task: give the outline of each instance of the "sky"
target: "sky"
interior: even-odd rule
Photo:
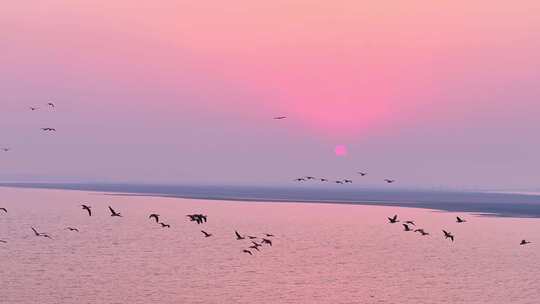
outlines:
[[[538,139],[540,108],[540,1],[526,0],[517,3],[489,0],[419,1],[301,0],[249,1],[52,0],[46,1],[7,1],[0,11],[0,90],[0,145],[13,149],[0,155],[0,181],[66,181],[285,185],[301,175],[354,179],[354,186],[383,186],[383,178],[396,178],[398,187],[415,188],[499,189],[540,190],[540,143]],[[57,128],[55,135],[39,131],[43,127]],[[53,111],[45,106],[51,100],[58,106]],[[358,178],[356,171],[368,171],[366,178]],[[271,118],[283,115],[289,117],[283,121]],[[28,106],[42,107],[30,112]]]

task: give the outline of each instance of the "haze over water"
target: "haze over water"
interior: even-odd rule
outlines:
[[[534,303],[540,298],[538,279],[540,271],[540,253],[534,241],[540,227],[539,219],[500,218],[413,208],[326,204],[211,201],[174,198],[113,196],[77,191],[34,189],[0,188],[1,203],[9,212],[0,216],[0,238],[9,242],[0,246],[0,284],[2,288],[1,303],[19,304],[42,303],[369,303]],[[250,235],[275,234],[273,247],[267,246],[252,256],[242,253],[249,241],[235,239],[234,230]],[[421,237],[418,233],[404,232],[400,224],[390,225],[385,218],[397,213],[402,220],[412,219],[432,235]],[[186,214],[201,213],[210,215],[208,223],[197,225],[187,220]],[[147,217],[152,212],[160,214],[163,222],[171,224],[171,229],[163,229]],[[30,226],[52,235],[53,240],[33,236]],[[449,230],[457,236],[454,243],[443,239],[441,229]],[[91,218],[79,206],[84,201],[93,207],[94,214]],[[111,218],[107,209],[109,205],[121,212],[123,218]],[[521,238],[529,238],[534,242],[526,247],[518,245]],[[463,224],[454,223],[456,214],[469,221]],[[210,238],[203,238],[201,228],[215,235]],[[81,233],[64,230],[68,226],[78,227]]]

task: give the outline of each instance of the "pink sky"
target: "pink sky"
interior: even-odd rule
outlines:
[[[56,144],[43,151],[53,155],[47,165],[20,151],[5,163],[1,179],[36,177],[70,177],[84,179],[137,180],[139,176],[161,181],[204,181],[217,168],[239,171],[234,177],[221,173],[210,178],[219,181],[246,181],[277,182],[310,169],[336,175],[363,167],[407,179],[406,186],[535,187],[529,180],[538,178],[540,144],[534,139],[539,130],[537,118],[540,113],[538,77],[540,62],[540,2],[530,0],[513,3],[506,1],[447,1],[440,3],[421,1],[227,1],[198,3],[193,1],[50,1],[31,3],[20,1],[4,4],[0,12],[1,82],[5,110],[0,117],[9,128],[0,133],[0,143],[33,151],[52,140],[34,136],[25,122],[58,124],[64,132],[53,140]],[[18,113],[27,106],[51,99],[61,105],[55,118]],[[333,152],[336,145],[348,146],[348,158],[336,160]],[[267,118],[286,114],[290,118],[279,125]],[[59,147],[76,150],[78,157],[66,156]],[[249,169],[255,167],[270,173],[261,177]],[[158,168],[174,163],[169,171]],[[274,164],[282,164],[287,170],[278,170]],[[462,178],[463,167],[472,170]],[[99,174],[91,170],[97,166],[103,169]],[[504,170],[509,176],[494,176]],[[432,177],[447,172],[436,181]]]

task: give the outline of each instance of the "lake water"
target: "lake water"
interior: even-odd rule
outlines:
[[[7,214],[0,212],[0,239],[8,242],[0,244],[0,303],[18,304],[103,303],[320,303],[538,303],[540,299],[540,218],[487,217],[462,212],[458,213],[405,207],[296,203],[241,202],[138,196],[111,196],[93,192],[38,189],[0,188],[0,206],[9,209]],[[273,233],[273,247],[266,246],[251,256],[241,251],[249,246],[249,240],[235,240],[234,230],[247,235],[261,236],[265,233]],[[432,235],[423,237],[417,233],[405,232],[400,224],[388,224],[386,218],[395,214],[402,220],[413,220]],[[187,220],[186,213],[208,213],[208,224],[198,225]],[[147,217],[151,213],[158,213],[171,228],[162,228]],[[35,237],[30,227],[49,233],[54,239]],[[94,214],[91,218],[79,207],[83,201],[92,206]],[[441,228],[450,231],[457,237],[453,243],[443,238]],[[121,212],[123,218],[111,218],[107,209],[109,205]],[[462,224],[455,223],[456,214],[468,221]],[[522,238],[534,242],[526,246],[518,245]],[[204,238],[200,229],[213,233],[212,237]],[[68,226],[78,227],[79,233],[66,230]]]

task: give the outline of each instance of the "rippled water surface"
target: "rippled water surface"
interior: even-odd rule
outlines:
[[[8,242],[0,244],[0,303],[108,303],[334,303],[540,303],[540,220],[488,217],[411,208],[321,204],[235,202],[167,198],[111,196],[77,191],[0,188],[0,206],[9,209],[7,214],[0,212],[0,239]],[[249,240],[235,240],[234,230],[259,237],[268,232],[274,234],[272,247],[266,246],[252,256],[242,252],[249,244]],[[412,219],[432,235],[423,237],[416,233],[403,231],[400,224],[387,224],[386,217],[397,213],[402,220]],[[185,216],[190,213],[203,213],[209,216],[208,224],[199,225],[189,222]],[[162,228],[147,217],[154,212],[161,215],[163,221],[171,225],[170,229]],[[91,218],[78,206],[84,201],[93,207],[94,214]],[[457,237],[454,243],[443,239],[441,229],[451,231]],[[54,239],[33,236],[32,226],[51,235]],[[122,218],[109,217],[108,204],[121,212]],[[520,247],[519,243],[522,238],[532,240],[532,244]],[[456,214],[469,221],[460,225],[455,222]],[[213,233],[212,237],[204,238],[200,229]],[[78,227],[79,233],[66,230],[68,226]]]

